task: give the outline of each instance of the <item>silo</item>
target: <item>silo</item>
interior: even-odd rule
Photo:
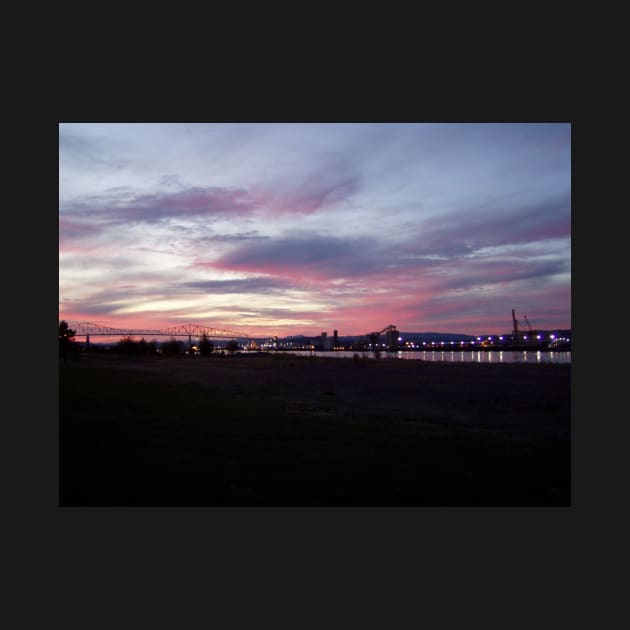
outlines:
[[[327,332],[322,332],[321,335],[322,345],[322,349],[324,350],[328,350],[330,349],[329,340],[327,336]]]
[[[397,348],[399,344],[398,340],[399,332],[395,328],[387,330],[386,335],[386,344],[388,348],[393,349]]]

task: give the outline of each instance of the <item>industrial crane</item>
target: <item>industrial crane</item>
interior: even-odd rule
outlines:
[[[524,334],[518,328],[518,321],[515,316],[515,311],[516,310],[512,309],[513,333],[514,337],[514,341],[519,340],[519,335]],[[534,340],[536,336],[537,330],[533,329],[525,313],[523,316],[527,326],[530,339],[530,342]],[[523,335],[523,340],[527,339]]]
[[[394,325],[389,325],[377,333],[372,333],[379,335],[389,331],[393,332],[397,332],[396,326]]]
[[[524,315],[525,320],[527,324],[529,330],[529,334],[531,339],[531,342],[534,343],[540,342],[541,337],[538,333],[538,329],[533,329],[526,315]]]
[[[512,309],[513,330],[513,334],[518,336],[518,322],[515,316],[515,309]]]

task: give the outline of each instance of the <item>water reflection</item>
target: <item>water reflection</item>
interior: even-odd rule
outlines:
[[[505,363],[560,363],[571,364],[571,351],[560,352],[556,351],[551,352],[535,351],[537,352],[519,351],[468,351],[450,352],[430,350],[431,351],[405,351],[383,352],[382,357],[406,360],[415,360],[449,362],[480,363],[490,363],[494,362]],[[374,353],[346,351],[327,352],[311,351],[287,351],[285,353],[306,356],[321,356],[333,358],[353,358],[355,354],[367,359],[374,359]]]

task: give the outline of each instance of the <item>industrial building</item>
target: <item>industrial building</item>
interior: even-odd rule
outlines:
[[[326,351],[331,349],[331,341],[328,337],[326,332],[322,332],[321,335],[322,346],[322,350]]]

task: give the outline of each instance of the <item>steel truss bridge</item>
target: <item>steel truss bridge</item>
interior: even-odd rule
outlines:
[[[68,322],[69,328],[75,331],[76,336],[84,336],[87,338],[94,336],[144,337],[149,336],[153,337],[160,336],[174,337],[183,336],[190,339],[193,337],[198,338],[204,335],[210,338],[227,338],[231,339],[240,338],[244,338],[249,339],[249,335],[245,333],[220,329],[212,327],[195,324],[187,324],[161,329],[134,329],[116,328],[90,322],[80,323]]]

